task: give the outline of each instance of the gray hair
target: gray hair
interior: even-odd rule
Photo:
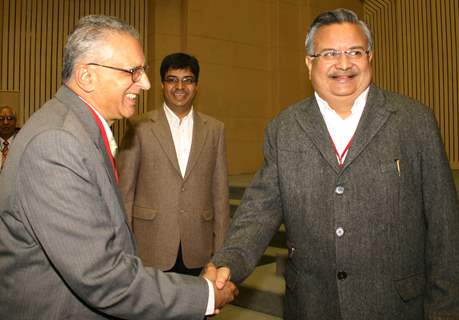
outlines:
[[[307,55],[311,55],[315,54],[313,46],[314,42],[314,38],[317,31],[320,27],[333,24],[348,23],[354,24],[360,27],[366,37],[368,42],[368,46],[367,50],[372,51],[373,47],[373,40],[371,32],[365,22],[359,19],[359,18],[353,11],[346,9],[341,8],[335,10],[322,13],[316,17],[310,26],[305,42],[306,51]]]
[[[93,55],[99,50],[98,46],[104,41],[106,36],[111,33],[126,33],[139,40],[139,33],[132,26],[121,20],[115,17],[100,15],[89,15],[80,19],[74,30],[69,36],[64,50],[64,54],[62,75],[62,79],[65,83],[71,76],[75,65],[81,58]]]

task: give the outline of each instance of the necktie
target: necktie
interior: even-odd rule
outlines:
[[[6,139],[3,143],[2,154],[2,161],[0,170],[2,168],[3,168],[5,161],[6,160],[9,148],[9,143]]]

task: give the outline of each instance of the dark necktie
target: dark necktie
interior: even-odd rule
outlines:
[[[3,143],[2,156],[2,160],[1,167],[3,167],[6,159],[7,157],[8,152],[9,148],[9,143],[6,139]]]

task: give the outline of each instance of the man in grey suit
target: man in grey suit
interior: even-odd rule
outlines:
[[[0,178],[0,319],[201,319],[232,299],[236,289],[233,284],[222,290],[214,290],[213,284],[204,278],[162,273],[158,270],[144,267],[135,253],[135,242],[126,221],[121,196],[117,187],[117,171],[114,165],[112,135],[109,126],[114,120],[132,116],[139,94],[151,86],[145,71],[145,59],[136,30],[116,18],[101,16],[88,16],[82,18],[69,38],[65,48],[63,74],[64,84],[52,99],[32,116],[17,136],[9,154],[10,160]]]
[[[117,164],[120,171],[120,189],[124,199],[129,221],[138,244],[139,256],[145,265],[168,271],[194,275],[199,275],[203,266],[209,261],[215,251],[221,247],[229,224],[229,207],[226,151],[223,123],[196,110],[192,105],[197,92],[200,68],[197,58],[180,52],[167,55],[161,62],[160,72],[164,99],[164,104],[159,108],[149,112],[136,120],[126,133],[117,160]]]
[[[286,293],[284,308],[285,319],[339,320],[386,320],[459,319],[459,216],[458,201],[451,173],[434,116],[428,108],[413,100],[383,90],[371,84],[372,37],[368,27],[351,10],[339,9],[321,14],[313,21],[306,39],[306,61],[315,94],[289,107],[273,120],[266,129],[264,164],[247,190],[233,220],[223,247],[208,266],[207,275],[217,277],[217,285],[224,282],[231,272],[231,279],[239,283],[251,272],[281,223],[285,224],[289,253],[285,271]]]

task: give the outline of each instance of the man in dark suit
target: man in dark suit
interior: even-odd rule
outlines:
[[[194,275],[198,275],[216,250],[221,247],[229,224],[229,208],[226,153],[223,123],[196,110],[192,104],[198,89],[199,65],[197,58],[184,53],[174,53],[165,57],[161,63],[160,72],[164,99],[164,103],[159,109],[151,111],[133,123],[125,136],[116,162],[120,172],[120,188],[125,202],[127,214],[138,244],[139,255],[145,265],[152,266],[162,270]]]
[[[64,84],[52,99],[32,116],[17,136],[9,154],[9,161],[0,178],[0,319],[200,319],[233,298],[234,284],[223,290],[214,290],[213,284],[205,278],[163,273],[157,269],[145,268],[135,253],[135,242],[126,220],[121,196],[117,187],[117,173],[113,161],[110,125],[116,120],[131,116],[135,111],[138,95],[151,86],[145,71],[145,58],[136,31],[130,26],[115,18],[103,16],[89,16],[82,18],[69,38],[65,48],[63,74]]]
[[[0,153],[1,151],[0,158],[0,173],[3,168],[9,151],[10,146],[14,139],[14,138],[19,130],[16,126],[16,116],[13,109],[9,106],[2,106],[0,109]]]
[[[251,272],[281,223],[285,224],[289,253],[285,271],[286,295],[284,310],[285,319],[341,320],[382,320],[459,319],[459,216],[458,201],[451,173],[434,116],[428,108],[413,100],[380,89],[371,83],[372,38],[367,26],[351,10],[339,9],[319,15],[313,22],[306,39],[306,62],[314,90],[314,95],[289,107],[273,120],[265,130],[265,163],[248,188],[234,217],[224,246],[215,256],[207,269],[209,275],[217,276],[217,285],[229,278],[239,283]]]

